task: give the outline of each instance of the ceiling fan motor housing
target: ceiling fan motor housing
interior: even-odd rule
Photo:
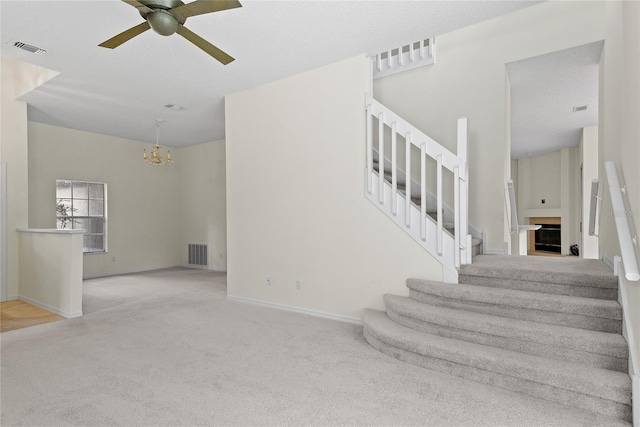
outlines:
[[[181,6],[185,4],[180,0],[139,0],[139,4],[140,3],[147,7],[151,9],[163,9],[167,10]]]
[[[157,33],[164,36],[168,36],[173,34],[177,31],[179,24],[175,17],[168,12],[164,10],[158,9],[146,15],[146,19],[153,30]]]

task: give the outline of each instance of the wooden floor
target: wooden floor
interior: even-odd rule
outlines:
[[[562,257],[567,256],[560,253],[556,253],[543,251],[528,251],[528,255],[531,256],[539,256],[558,257]]]
[[[65,319],[63,317],[19,300],[0,302],[0,332],[5,332],[13,330]]]

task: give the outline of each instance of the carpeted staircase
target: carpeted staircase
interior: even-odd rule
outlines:
[[[600,261],[565,258],[481,255],[474,257],[474,264],[460,266],[459,285],[415,279],[408,279],[409,297],[385,295],[386,312],[367,309],[363,312],[364,337],[373,347],[386,354],[421,367],[473,380],[615,418],[631,421],[631,380],[627,373],[628,347],[622,335],[622,312],[617,300],[617,280],[609,268]]]
[[[415,194],[420,194],[420,186],[414,182],[413,187],[414,191],[412,191],[411,200],[412,204],[418,209],[420,209],[421,203],[421,197]],[[482,243],[481,239],[474,237],[472,239],[472,257],[481,254]],[[406,198],[406,181],[403,173],[401,178],[397,182],[397,190],[401,197]],[[435,221],[438,219],[438,212],[436,206],[427,205],[426,210],[427,215]],[[454,235],[455,227],[455,222],[443,220],[443,227],[449,234]],[[390,165],[385,165],[384,178],[388,184],[392,184],[392,174],[390,170]],[[379,161],[376,156],[373,160],[374,173],[379,174]],[[389,163],[386,159],[384,163]]]

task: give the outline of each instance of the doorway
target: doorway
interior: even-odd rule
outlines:
[[[581,231],[583,224],[589,224],[589,209],[583,207],[590,202],[590,197],[583,192],[590,191],[592,179],[598,179],[598,123],[600,63],[603,41],[592,43],[524,59],[505,64],[509,86],[509,114],[511,169],[511,178],[517,185],[518,223],[529,224],[532,218],[560,218],[560,255],[571,255],[571,246],[578,245],[580,256],[590,258],[598,256],[597,236],[588,236]]]

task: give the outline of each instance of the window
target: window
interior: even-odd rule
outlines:
[[[56,180],[56,216],[58,229],[85,229],[83,246],[86,253],[106,252],[106,184],[102,183],[61,180]]]

